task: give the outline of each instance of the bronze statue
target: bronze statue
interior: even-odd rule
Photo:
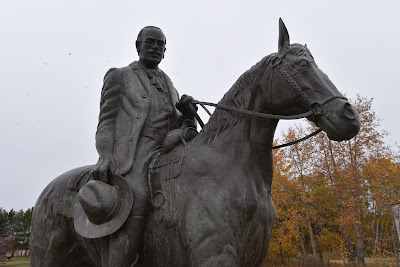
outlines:
[[[93,179],[108,183],[108,173],[115,173],[122,176],[126,179],[134,194],[134,200],[132,209],[122,228],[108,237],[104,237],[100,230],[97,236],[90,236],[84,235],[84,237],[102,237],[102,266],[130,266],[136,262],[138,249],[148,207],[150,200],[150,194],[147,175],[148,166],[155,154],[162,146],[165,138],[169,132],[182,126],[184,120],[194,120],[193,115],[188,107],[185,107],[190,97],[184,96],[179,103],[178,94],[170,79],[158,66],[164,57],[166,39],[161,29],[153,26],[144,27],[139,33],[136,43],[139,60],[126,67],[118,69],[110,69],[105,76],[101,97],[99,121],[96,136],[96,145],[100,158],[92,173]],[[179,107],[183,114],[176,108]],[[194,121],[188,124],[194,125]]]
[[[275,129],[279,120],[262,118],[223,109],[217,109],[200,133],[191,140],[181,138],[182,142],[170,142],[177,146],[166,145],[167,149],[140,149],[147,144],[134,143],[129,147],[119,147],[117,137],[113,151],[108,146],[111,141],[97,142],[100,157],[99,164],[77,168],[61,175],[48,185],[37,201],[32,219],[31,256],[32,266],[130,266],[122,264],[136,262],[136,249],[140,255],[135,266],[261,266],[267,254],[275,213],[275,209],[271,197],[272,173],[272,146]],[[308,118],[325,131],[330,139],[338,141],[348,140],[358,133],[360,125],[357,113],[324,73],[317,66],[309,50],[300,44],[290,44],[288,32],[280,19],[279,52],[266,56],[240,77],[219,103],[224,105],[262,113],[290,115],[313,111]],[[115,214],[113,207],[130,206],[119,199],[129,199],[129,193],[122,189],[124,181],[128,181],[133,191],[133,208],[127,220],[133,219],[132,225],[128,220],[120,229],[110,235],[88,238],[79,235],[74,228],[74,213],[87,203],[96,203],[96,194],[109,195],[113,201],[105,205],[111,214]],[[122,125],[129,125],[122,135],[129,135],[125,131],[131,131],[133,114],[128,108],[131,103],[120,98]],[[110,80],[110,92],[122,90],[112,86],[130,75],[121,69],[105,76],[105,88]],[[121,238],[130,243],[130,230],[135,238],[141,235],[140,243],[133,242],[128,251],[112,239],[119,239],[119,231],[124,233]],[[180,101],[178,105],[184,112],[183,116],[191,120],[193,115],[186,107],[192,99]],[[102,159],[102,148],[113,152],[116,163]],[[107,139],[107,134],[102,135],[101,124],[109,118],[100,113],[98,137]],[[141,135],[155,140],[159,135],[143,130]],[[84,207],[85,212],[96,224],[98,218]],[[89,181],[92,168],[95,179],[109,182]],[[135,216],[148,216],[140,222],[135,224]],[[147,125],[151,130],[156,114],[150,111],[152,125]],[[141,165],[136,167],[135,158],[141,156]],[[164,142],[176,135],[171,133],[165,138]],[[142,167],[147,165],[150,169],[148,175]],[[115,151],[123,151],[121,160]],[[119,254],[123,259],[110,259]],[[138,188],[150,191],[137,193]],[[156,39],[162,39],[161,35],[154,35]],[[180,125],[169,128],[175,131]],[[108,170],[116,173],[107,176]],[[148,208],[146,195],[150,196]],[[158,123],[166,123],[166,117]],[[149,95],[138,95],[145,99]],[[144,232],[139,233],[144,224]],[[130,172],[135,175],[129,179]],[[166,136],[165,130],[160,136]],[[182,130],[180,136],[186,131]]]

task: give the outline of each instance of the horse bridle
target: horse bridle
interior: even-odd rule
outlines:
[[[203,128],[204,124],[193,105],[194,104],[199,104],[211,117],[211,114],[205,105],[212,106],[216,108],[219,108],[258,117],[274,119],[291,120],[305,118],[311,115],[316,116],[321,116],[325,114],[324,110],[322,108],[325,104],[329,102],[338,98],[348,100],[345,96],[333,95],[322,101],[312,101],[282,67],[281,64],[282,60],[291,52],[289,51],[276,58],[277,60],[272,64],[273,68],[277,68],[278,71],[284,79],[294,91],[302,97],[308,104],[310,108],[308,112],[300,114],[287,116],[285,115],[277,115],[257,112],[221,104],[219,104],[194,100],[189,103],[189,107],[195,116],[201,127]],[[284,144],[272,147],[272,149],[276,149],[292,145],[306,140],[322,131],[322,129],[319,129],[304,137],[294,141]],[[315,111],[314,107],[319,106],[319,111]]]
[[[324,115],[324,111],[322,108],[322,106],[329,102],[338,98],[346,100],[348,100],[346,97],[337,95],[333,95],[322,101],[312,101],[301,89],[297,84],[290,76],[287,72],[282,69],[282,67],[277,68],[280,74],[293,90],[305,99],[309,106],[310,106],[310,110],[312,113],[312,115]],[[315,111],[314,107],[318,105],[320,107],[320,111]]]

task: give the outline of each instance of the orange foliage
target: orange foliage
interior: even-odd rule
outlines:
[[[359,113],[361,125],[360,133],[350,141],[338,142],[330,141],[324,133],[298,144],[282,149],[274,150],[274,177],[272,195],[277,211],[277,217],[273,232],[268,261],[273,262],[288,262],[296,256],[302,255],[304,261],[317,262],[321,260],[322,255],[332,255],[362,262],[364,254],[385,255],[393,254],[399,245],[394,229],[389,204],[399,201],[400,180],[398,168],[398,164],[394,159],[394,152],[383,142],[387,133],[379,129],[379,120],[372,108],[372,100],[358,96],[352,104]],[[310,124],[306,127],[295,126],[284,133],[282,142],[290,142],[305,135],[316,127]]]

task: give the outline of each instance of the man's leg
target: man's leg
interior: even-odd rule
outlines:
[[[134,190],[134,203],[133,208],[128,218],[122,227],[116,232],[110,236],[109,243],[109,266],[134,266],[137,260],[137,255],[143,230],[145,223],[145,216],[149,199],[149,191],[147,194],[142,192],[140,193],[136,190]],[[147,187],[147,184],[143,185]]]
[[[139,142],[136,153],[137,157],[134,163],[132,169],[125,177],[130,184],[134,195],[134,203],[130,214],[127,220],[119,230],[110,236],[109,243],[109,266],[133,266],[137,260],[138,251],[150,200],[150,191],[148,187],[148,167],[159,146],[157,142],[149,138],[143,137],[139,139]]]
[[[110,236],[109,247],[109,266],[134,266],[138,259],[138,251],[145,221],[145,216],[130,216],[122,227],[115,233]]]
[[[102,267],[109,267],[109,236],[104,236],[106,237],[102,237],[100,241],[101,251],[101,263]]]

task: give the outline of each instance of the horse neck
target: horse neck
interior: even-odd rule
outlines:
[[[278,121],[255,117],[237,112],[225,110],[220,108],[216,108],[209,121],[202,130],[196,142],[201,143],[215,142],[221,135],[225,134],[227,139],[240,139],[242,140],[247,138],[249,142],[260,142],[260,140],[254,140],[256,136],[262,139],[262,142],[272,145],[273,136],[277,122]],[[270,88],[272,76],[271,55],[265,57],[250,69],[241,75],[228,92],[224,95],[219,104],[262,113],[272,113],[270,100]]]
[[[277,124],[278,120],[273,120],[264,118],[254,117],[250,115],[246,115],[244,114],[242,119],[237,122],[229,127],[220,132],[214,139],[209,142],[215,146],[219,145],[226,146],[234,144],[239,146],[243,145],[244,146],[256,147],[265,151],[272,149],[273,143],[273,139]]]
[[[250,161],[254,168],[259,169],[264,179],[270,184],[272,177],[272,149],[273,139],[278,120],[262,118],[217,108],[206,125],[199,135],[192,144],[207,144],[212,145],[213,149],[218,150],[241,159],[242,162]],[[256,69],[267,65],[268,58],[266,57],[241,76],[238,80],[226,94],[219,104],[241,108],[258,112],[271,113],[270,104],[265,96],[270,94],[268,71],[264,71]],[[262,86],[261,81],[266,81]]]
[[[247,182],[253,183],[258,190],[271,189],[273,173],[273,159],[272,150],[273,138],[278,121],[263,118],[247,117],[234,125],[221,132],[216,138],[204,145],[207,146],[222,157],[229,159],[234,168],[238,170],[238,173],[248,173],[248,170],[252,170],[251,174],[245,175]],[[256,174],[252,171],[256,170]]]

